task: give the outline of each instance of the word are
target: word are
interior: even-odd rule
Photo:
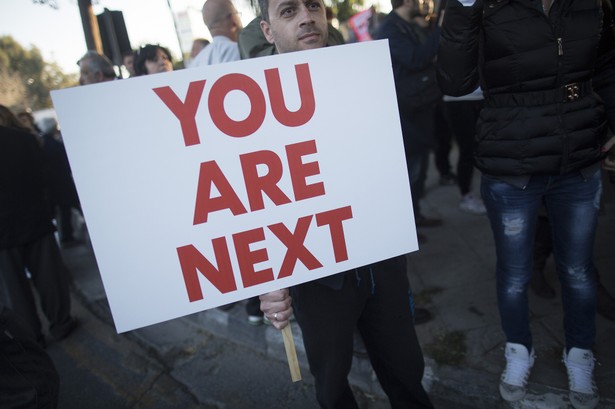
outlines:
[[[283,166],[282,159],[273,151],[263,150],[239,155],[242,170],[244,183],[247,194],[250,211],[255,211],[265,209],[263,195],[267,195],[276,206],[290,203],[291,199],[286,195],[278,185],[283,175]],[[198,182],[193,224],[195,225],[207,222],[210,213],[226,209],[230,210],[234,216],[247,213],[246,208],[215,160],[201,163]],[[315,140],[310,140],[285,146],[288,167],[295,201],[303,200],[325,194],[324,182],[307,183],[307,177],[319,175],[320,169],[317,161],[303,163],[303,156],[317,153]],[[269,170],[263,175],[259,175],[258,169],[264,166]],[[213,186],[217,189],[219,196],[211,197]]]
[[[310,271],[324,266],[304,244],[314,218],[318,227],[328,226],[334,258],[337,263],[348,260],[348,254],[343,226],[343,222],[353,218],[351,205],[311,215],[298,218],[294,231],[289,230],[284,223],[273,224],[265,227],[287,248],[276,278],[272,267],[257,271],[254,265],[270,261],[266,246],[262,245],[256,249],[257,244],[265,242],[265,228],[263,227],[236,233],[231,236],[241,279],[244,288],[287,277],[292,275],[298,260]],[[236,291],[237,287],[227,238],[223,236],[211,240],[216,266],[191,244],[177,248],[177,252],[188,296],[190,302],[202,300],[203,294],[198,275],[199,271],[221,294]]]
[[[207,100],[208,111],[215,126],[226,135],[233,137],[246,137],[256,132],[264,122],[266,113],[266,103],[263,91],[255,80],[245,74],[234,73],[223,76],[216,80],[211,87]],[[288,127],[296,127],[306,124],[312,117],[315,111],[315,99],[308,64],[296,64],[295,69],[301,102],[300,108],[296,111],[289,111],[285,104],[279,72],[277,68],[264,70],[271,109],[275,118],[279,123]],[[201,102],[205,87],[206,79],[189,83],[185,101],[181,100],[169,86],[152,89],[179,120],[181,127],[185,146],[197,145],[201,142],[196,121],[196,114]],[[248,97],[250,104],[250,112],[244,120],[234,120],[227,114],[224,104],[225,97],[232,91],[241,91]]]

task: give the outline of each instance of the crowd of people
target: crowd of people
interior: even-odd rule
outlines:
[[[496,291],[502,329],[506,339],[499,390],[504,401],[515,402],[523,398],[535,359],[528,307],[528,287],[541,297],[552,298],[557,294],[542,276],[546,258],[553,255],[562,290],[565,343],[562,358],[569,378],[570,401],[576,409],[597,408],[600,397],[593,375],[596,311],[615,321],[615,300],[602,285],[592,257],[600,200],[603,168],[613,172],[615,113],[615,24],[610,0],[583,5],[555,0],[505,2],[486,0],[447,0],[444,13],[432,8],[434,2],[415,0],[391,0],[392,11],[369,26],[374,39],[388,39],[419,244],[426,242],[422,228],[437,228],[444,222],[420,208],[432,154],[443,186],[458,186],[460,210],[489,219],[496,248]],[[264,322],[282,330],[293,318],[299,323],[318,402],[322,408],[358,408],[348,381],[356,335],[360,336],[379,381],[393,408],[433,408],[422,382],[425,361],[414,327],[430,319],[429,311],[415,307],[404,254],[400,256],[250,299],[245,304],[249,324],[258,325]],[[26,321],[37,345],[44,347],[45,341],[29,281],[39,294],[52,337],[63,339],[77,326],[70,312],[68,284],[70,279],[54,236],[53,218],[59,220],[61,245],[70,245],[74,240],[69,214],[81,211],[58,128],[42,136],[27,111],[15,117],[8,108],[0,106],[0,193],[20,198],[19,202],[0,201],[0,293],[6,307]],[[195,39],[187,68],[193,69],[214,64],[344,44],[344,36],[332,25],[323,0],[258,0],[258,16],[244,27],[232,0],[206,0],[201,13],[212,39]],[[161,45],[147,44],[124,56],[124,65],[131,78],[174,70],[171,52]],[[107,57],[90,50],[79,59],[80,85],[118,80],[117,70]],[[475,169],[481,171],[480,196],[472,188]],[[450,163],[451,149],[456,144],[458,156],[455,172]],[[21,176],[17,184],[3,177],[9,172]]]

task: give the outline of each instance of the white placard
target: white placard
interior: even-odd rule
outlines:
[[[384,40],[286,54],[60,90],[51,92],[95,253],[118,333],[135,329],[333,274],[416,250],[418,246],[388,46]]]

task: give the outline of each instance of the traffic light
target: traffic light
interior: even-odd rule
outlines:
[[[131,51],[132,49],[126,28],[122,12],[120,11],[112,11],[105,8],[103,12],[97,16],[99,30],[103,47],[103,53],[112,61],[114,65],[122,66],[122,56],[126,53]]]

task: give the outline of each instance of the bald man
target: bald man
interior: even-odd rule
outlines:
[[[190,67],[197,67],[238,60],[240,59],[239,49],[237,43],[239,33],[243,26],[238,13],[233,4],[230,0],[207,0],[202,8],[203,20],[212,35],[212,43],[201,51],[194,59]]]

